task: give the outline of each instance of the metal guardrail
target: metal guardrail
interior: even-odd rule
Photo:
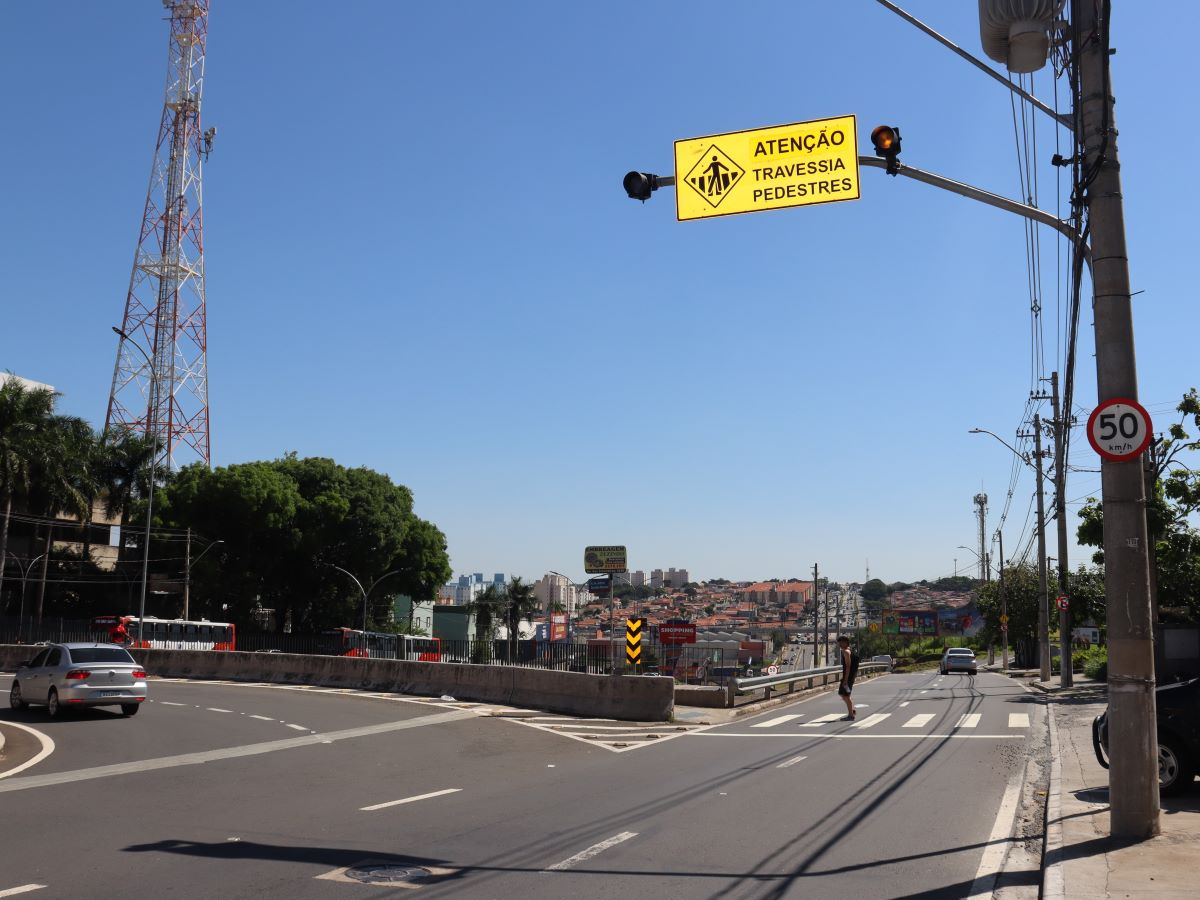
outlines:
[[[766,698],[770,697],[773,690],[777,688],[786,687],[788,693],[794,692],[801,682],[807,682],[804,687],[809,688],[830,683],[839,679],[831,679],[827,676],[840,676],[841,666],[827,666],[813,669],[746,678],[733,679],[731,686],[733,690],[727,704],[731,706],[734,694],[763,690]],[[889,666],[883,663],[862,662],[859,668],[859,674],[870,673],[875,674],[890,671]]]

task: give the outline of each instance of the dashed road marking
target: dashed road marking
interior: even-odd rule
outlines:
[[[188,704],[178,702],[168,701],[155,701],[162,705],[176,706],[178,707],[187,706]]]
[[[208,707],[206,711],[210,711],[222,713],[230,713],[233,711],[226,709]]]
[[[360,808],[360,811],[375,811],[381,809],[446,795],[462,791],[464,789],[458,788],[452,788],[427,793],[397,800],[380,803]]]
[[[899,704],[900,709],[901,708],[907,707],[910,703],[912,701],[904,701]]]
[[[41,884],[32,884],[32,883],[4,890],[0,890],[0,898],[5,897],[15,896],[46,888],[48,886]]]
[[[273,718],[255,714],[250,714],[249,717],[255,719],[263,721],[275,721]]]
[[[637,836],[635,832],[623,832],[592,846],[577,854],[548,867],[542,872],[560,871],[567,870],[580,863],[588,860],[611,847]]]
[[[792,758],[778,765],[777,768],[787,768],[808,758],[806,756],[801,755]]]
[[[801,714],[791,714],[777,717],[764,722],[753,725],[750,727],[759,728],[767,728],[777,726],[802,717]]]
[[[307,731],[311,730],[305,726],[292,723],[286,723],[286,727],[296,730],[303,731]]]

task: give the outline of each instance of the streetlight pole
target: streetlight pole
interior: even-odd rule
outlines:
[[[368,611],[369,607],[368,600],[370,594],[379,583],[389,576],[396,574],[401,570],[395,570],[385,573],[374,580],[368,588],[364,588],[360,580],[351,572],[330,562],[330,567],[339,571],[351,578],[359,589],[363,598],[363,648],[364,656],[369,655],[369,647],[367,639],[368,627]]]
[[[43,558],[46,554],[41,554],[22,567],[18,558],[9,554],[9,558],[13,559],[18,565],[18,567],[21,572],[21,597],[19,610],[18,627],[18,638],[22,634],[25,603],[25,598],[27,578],[28,573],[32,570],[33,565]]]
[[[143,634],[148,575],[148,563],[154,488],[158,450],[157,414],[159,403],[159,383],[158,374],[149,354],[122,329],[112,325],[112,331],[130,344],[146,359],[151,380],[151,395],[147,415],[146,432],[152,443],[147,500],[146,522],[145,526],[139,607],[138,630],[138,642],[141,643]]]
[[[209,544],[193,561],[190,554],[191,540],[191,529],[190,526],[187,530],[187,544],[185,568],[183,619],[187,620],[189,616],[189,609],[191,570],[193,565],[198,562],[210,549],[219,544],[223,544],[224,540],[218,539]]]
[[[1002,663],[1004,673],[1008,671],[1009,658],[1008,649],[1008,631],[1007,600],[1004,583],[1004,561],[1002,533],[998,527],[996,534],[999,544],[999,568],[998,577],[1001,606]]]

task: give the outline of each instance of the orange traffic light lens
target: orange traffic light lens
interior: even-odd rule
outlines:
[[[882,125],[875,127],[871,133],[871,140],[874,146],[877,150],[884,151],[891,150],[897,142],[897,136],[895,130],[890,126]]]

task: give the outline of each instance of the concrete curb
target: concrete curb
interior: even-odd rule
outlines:
[[[1063,852],[1063,835],[1061,809],[1062,772],[1060,755],[1061,749],[1054,710],[1051,704],[1047,704],[1046,710],[1049,724],[1051,759],[1044,831],[1042,898],[1066,898]]]

